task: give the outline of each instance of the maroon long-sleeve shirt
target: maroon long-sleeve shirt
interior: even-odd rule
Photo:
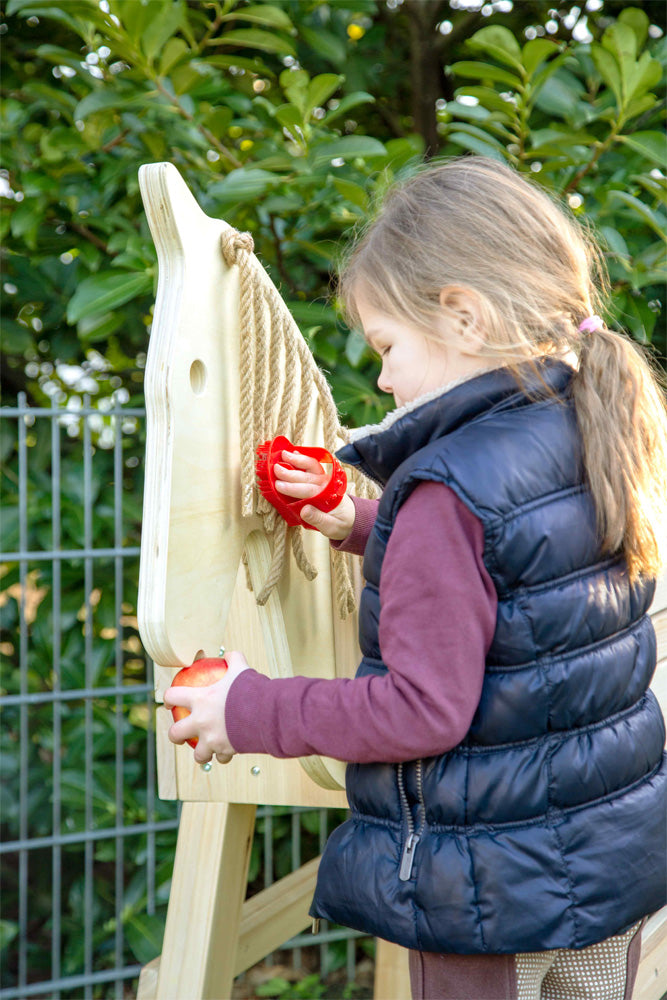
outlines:
[[[322,754],[348,762],[397,762],[447,752],[465,737],[480,699],[486,655],[494,633],[497,603],[496,591],[483,562],[483,525],[444,484],[421,482],[400,509],[385,552],[380,581],[379,640],[387,675],[327,680],[306,678],[270,679],[251,669],[240,674],[230,688],[224,716],[230,742],[237,752],[267,753],[280,758]],[[378,502],[355,499],[355,529],[339,547],[361,554],[374,521]]]

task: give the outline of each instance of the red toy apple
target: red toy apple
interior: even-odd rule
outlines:
[[[220,680],[228,670],[228,664],[224,659],[210,658],[195,661],[192,665],[181,669],[174,677],[171,687],[185,686],[190,687],[210,686]],[[175,706],[171,708],[173,719],[177,722],[191,714],[185,707]],[[196,747],[198,741],[195,737],[186,741],[192,748]]]

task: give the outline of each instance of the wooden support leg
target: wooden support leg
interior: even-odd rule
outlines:
[[[140,982],[139,999],[146,1000],[152,995],[157,1000],[229,1000],[236,965],[242,909],[246,892],[248,867],[253,836],[256,806],[220,803],[184,803],[180,823],[162,954],[159,963],[156,993],[147,967]]]
[[[374,987],[374,1000],[408,1000],[411,996],[407,949],[381,939],[376,938],[376,953]]]

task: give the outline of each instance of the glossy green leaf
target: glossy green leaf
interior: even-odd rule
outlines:
[[[482,138],[459,131],[448,133],[448,140],[466,149],[484,156],[488,156],[504,162],[508,158],[497,147],[491,144],[490,137],[486,136]]]
[[[585,88],[574,74],[560,66],[542,89],[535,101],[536,106],[541,110],[549,114],[558,116],[566,120],[574,120],[577,109],[580,103],[580,99],[585,93]]]
[[[368,195],[362,186],[351,181],[340,178],[334,178],[334,186],[339,193],[350,202],[362,210],[367,211],[369,206],[369,200]]]
[[[167,42],[182,26],[184,19],[184,9],[181,0],[166,0],[157,16],[153,18],[141,34],[141,46],[148,59],[152,62]]]
[[[209,196],[215,197],[220,205],[233,204],[240,202],[253,201],[260,197],[283,180],[281,176],[260,168],[241,168],[232,171],[222,180],[210,185],[208,192]]]
[[[520,69],[522,65],[521,49],[515,37],[509,29],[500,25],[489,25],[476,32],[467,42],[468,47],[474,51],[483,51],[507,65]]]
[[[145,94],[141,92],[132,96],[127,96],[117,90],[111,90],[101,87],[92,91],[77,104],[73,114],[75,120],[84,120],[90,115],[102,110],[113,109],[119,111],[140,106],[148,101]]]
[[[336,74],[320,74],[312,79],[309,84],[307,92],[306,115],[308,115],[317,107],[324,105],[327,100],[336,92],[344,81],[344,76]]]
[[[278,122],[289,129],[296,127],[303,128],[303,113],[293,104],[284,104],[275,109],[275,117]]]
[[[289,31],[293,28],[293,24],[286,12],[278,7],[262,4],[242,7],[237,5],[230,13],[221,16],[220,21],[242,20],[260,24],[278,29]]]
[[[624,64],[631,65],[637,60],[637,36],[630,26],[619,21],[611,24],[607,27],[602,37],[602,46],[614,55],[620,66]]]
[[[120,20],[122,27],[127,33],[135,44],[139,44],[144,30],[155,19],[160,17],[165,0],[114,0],[110,0],[110,12]]]
[[[19,928],[18,923],[4,919],[0,919],[0,952],[2,952],[18,934]]]
[[[52,4],[46,3],[42,0],[10,0],[6,9],[7,15],[19,14],[25,18],[33,16],[47,18],[61,22],[71,28],[78,33],[81,27],[87,23],[96,25],[103,29],[108,26],[108,20],[93,0],[70,0],[65,4]]]
[[[457,129],[457,134],[463,133],[476,139],[484,143],[487,147],[492,148],[498,153],[504,155],[505,146],[488,133],[488,131],[470,123],[457,122],[452,126]],[[449,138],[454,139],[453,134]]]
[[[300,109],[305,118],[308,88],[310,83],[310,78],[308,74],[305,70],[299,69],[297,70],[284,70],[280,75],[279,82],[290,102]]]
[[[337,105],[336,107],[328,111],[322,120],[323,125],[327,125],[346,114],[353,108],[366,103],[375,103],[375,98],[372,94],[363,91],[352,93],[344,96]]]
[[[467,96],[476,97],[483,107],[493,112],[497,112],[505,114],[511,118],[517,114],[516,109],[517,105],[512,101],[506,100],[496,91],[490,88],[478,86],[468,86],[456,91],[456,96]],[[466,105],[458,105],[464,107]]]
[[[629,98],[638,98],[643,95],[646,91],[655,88],[660,82],[663,75],[662,68],[658,60],[652,58],[648,52],[644,52],[635,67],[634,70],[628,92]]]
[[[616,99],[617,107],[622,107],[623,103],[623,89],[619,64],[615,56],[607,49],[597,44],[591,44],[591,57],[595,66],[606,85],[611,89]]]
[[[386,148],[380,141],[369,136],[355,135],[351,135],[338,138],[332,142],[326,142],[315,147],[313,159],[315,167],[337,158],[349,159],[371,157],[386,157],[387,153]]]
[[[614,201],[620,202],[652,229],[662,238],[667,230],[667,217],[659,211],[655,211],[639,199],[625,191],[615,190],[610,190],[607,195],[607,202]]]
[[[347,56],[347,45],[334,34],[322,29],[315,30],[303,23],[299,28],[299,33],[304,42],[318,54],[334,65],[342,68]]]
[[[138,962],[144,966],[161,953],[164,930],[164,921],[160,917],[143,913],[133,913],[124,922],[123,929],[128,944]]]
[[[610,226],[603,226],[599,228],[610,249],[618,257],[626,261],[630,260],[630,253],[626,241],[618,230]]]
[[[618,140],[638,152],[642,153],[645,157],[663,168],[667,165],[667,137],[663,132],[642,131],[627,135],[618,135]]]
[[[281,55],[295,56],[296,52],[292,43],[282,36],[259,29],[236,29],[224,33],[216,41],[216,45],[237,46],[243,48],[252,48]]]
[[[560,46],[555,42],[551,40],[543,38],[529,40],[523,47],[522,52],[522,60],[527,76],[531,78],[539,66],[550,56],[560,51]]]
[[[200,61],[206,65],[223,68],[237,67],[263,76],[270,77],[276,76],[272,70],[258,58],[243,57],[236,54],[232,55],[219,55],[209,56],[204,59],[193,61],[193,65]]]
[[[138,296],[150,292],[153,286],[152,276],[147,273],[105,271],[91,276],[82,281],[67,306],[67,321],[73,325],[85,317],[110,311]]]
[[[181,38],[170,38],[164,47],[159,64],[159,73],[163,76],[168,75],[170,71],[185,55],[189,53],[189,48],[186,42]]]
[[[453,74],[476,79],[483,81],[489,80],[505,84],[516,91],[522,89],[521,77],[512,73],[506,69],[482,62],[466,61],[452,63],[450,68]]]
[[[618,17],[618,21],[622,24],[630,28],[635,34],[636,40],[637,51],[641,50],[646,42],[650,23],[646,12],[637,7],[629,7],[620,11]]]

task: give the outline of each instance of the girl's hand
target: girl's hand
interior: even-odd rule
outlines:
[[[184,687],[169,688],[164,694],[164,706],[169,709],[175,706],[185,707],[191,714],[170,727],[168,736],[173,743],[181,745],[188,739],[196,738],[198,742],[194,750],[194,758],[199,763],[208,763],[215,754],[220,763],[228,763],[236,752],[229,741],[225,724],[225,709],[228,692],[235,678],[250,666],[241,652],[232,651],[224,653],[228,668],[224,677],[212,685],[201,687]]]
[[[331,477],[331,470],[327,471],[316,459],[294,452],[282,451],[282,460],[296,467],[290,470],[277,463],[274,467],[276,490],[291,498],[304,499],[313,497],[320,493]],[[310,504],[301,509],[300,515],[304,521],[316,528],[328,538],[339,542],[351,533],[355,518],[355,507],[350,497],[346,493],[338,506],[328,513],[323,512]]]

